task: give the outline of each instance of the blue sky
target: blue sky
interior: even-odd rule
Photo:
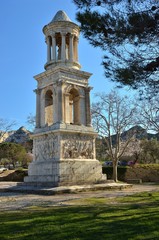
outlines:
[[[33,77],[34,76],[44,71],[44,65],[46,62],[46,47],[44,34],[42,32],[42,28],[52,20],[57,11],[64,10],[72,21],[78,24],[76,20],[75,21],[76,8],[71,0],[6,0],[4,1],[0,0],[0,50],[1,55],[0,60],[0,117],[11,121],[15,120],[17,123],[16,129],[21,126],[26,126],[27,117],[30,113],[34,115],[35,113],[35,94],[33,91],[36,87],[36,82]],[[98,49],[93,48],[80,34],[79,47],[79,61],[82,66],[82,70],[93,73],[93,75],[90,79],[90,84],[93,88],[91,95],[91,100],[92,102],[94,93],[102,91],[108,92],[113,88],[113,83],[105,79],[103,67],[101,65],[102,52]]]

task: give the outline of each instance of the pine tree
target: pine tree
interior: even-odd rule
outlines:
[[[129,86],[134,89],[138,89],[143,96],[144,92],[148,98],[158,93],[159,87],[159,0],[81,0],[73,0],[77,7],[78,11],[76,16],[81,25],[81,30],[85,38],[88,39],[89,43],[95,47],[99,47],[104,52],[104,56],[102,60],[102,63],[104,67],[106,77],[117,83],[118,87],[125,86]]]

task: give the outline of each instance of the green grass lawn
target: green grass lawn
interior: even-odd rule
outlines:
[[[145,193],[113,199],[99,198],[94,198],[82,200],[80,206],[80,200],[72,200],[73,206],[49,207],[35,207],[27,208],[22,211],[10,212],[6,211],[0,213],[0,240],[10,239],[17,240],[70,240],[79,240],[83,239],[88,240],[104,240],[111,239],[109,240],[146,239],[159,239],[159,192],[152,193]]]

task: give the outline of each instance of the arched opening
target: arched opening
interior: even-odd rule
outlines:
[[[70,122],[72,124],[79,124],[80,122],[80,109],[79,104],[80,106],[79,101],[79,92],[75,89],[71,89],[69,93],[69,106]]]
[[[53,124],[53,102],[52,91],[50,90],[48,90],[45,95],[45,125],[49,126]]]

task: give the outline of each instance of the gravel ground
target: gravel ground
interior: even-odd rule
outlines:
[[[76,203],[71,200],[79,199],[78,200],[87,198],[91,197],[95,197],[99,198],[101,197],[108,198],[112,198],[112,199],[117,197],[129,195],[136,193],[143,192],[148,192],[159,191],[159,185],[151,184],[138,184],[140,185],[135,185],[131,188],[126,189],[122,190],[106,190],[102,191],[86,192],[82,192],[74,194],[65,194],[49,195],[31,194],[12,192],[0,192],[0,211],[14,211],[19,210],[26,209],[33,206],[35,207],[38,206],[44,207],[57,206],[62,206],[73,205]],[[0,183],[0,187],[2,190],[3,186],[3,183]]]

